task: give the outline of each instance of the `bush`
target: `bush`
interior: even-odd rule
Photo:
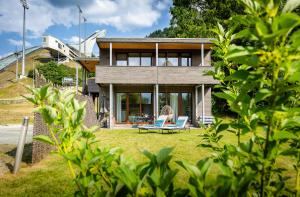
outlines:
[[[68,162],[73,179],[77,186],[76,196],[250,196],[300,196],[300,71],[300,16],[290,13],[296,6],[296,1],[288,1],[281,13],[279,10],[279,1],[254,1],[244,0],[247,15],[231,19],[238,21],[247,28],[236,33],[234,28],[226,32],[220,24],[216,30],[218,38],[215,42],[215,51],[221,60],[211,74],[221,82],[219,88],[222,90],[214,95],[225,100],[232,111],[237,114],[237,118],[229,123],[224,123],[218,119],[210,130],[202,135],[202,142],[198,147],[211,149],[212,155],[199,161],[195,165],[182,161],[175,162],[189,174],[189,180],[186,188],[176,188],[173,181],[179,169],[170,167],[171,154],[172,148],[163,148],[156,155],[145,150],[143,154],[149,159],[144,163],[140,164],[126,158],[121,154],[119,149],[100,148],[95,145],[96,139],[93,131],[97,128],[86,128],[83,124],[85,113],[85,103],[79,103],[71,92],[63,91],[47,86],[31,90],[33,96],[27,99],[37,106],[36,111],[40,113],[48,127],[51,136],[36,136],[34,138],[57,147],[55,151]],[[286,167],[277,165],[280,156],[293,164],[296,179],[293,188],[287,188],[286,181],[290,178],[284,172]],[[228,131],[236,134],[236,144],[222,144],[223,131]],[[242,39],[251,45],[236,45],[232,43],[236,39]],[[248,139],[241,141],[242,136]],[[227,77],[224,72],[229,73]]]
[[[48,80],[52,82],[53,84],[62,85],[62,79],[65,77],[70,77],[74,79],[76,78],[76,70],[75,68],[71,68],[62,64],[57,64],[56,62],[52,61],[49,62],[44,64],[40,64],[37,66],[37,70]],[[79,75],[78,73],[79,79],[79,85],[81,82],[81,69],[79,69]]]

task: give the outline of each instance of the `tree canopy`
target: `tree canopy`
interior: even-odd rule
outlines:
[[[237,22],[235,21],[229,21],[230,18],[237,15],[245,14],[243,5],[241,1],[237,0],[173,0],[173,5],[170,9],[171,18],[169,27],[167,27],[161,30],[157,30],[149,34],[147,37],[179,37],[183,38],[208,37],[215,37],[215,34],[210,30],[215,28],[218,23],[225,27],[227,27]],[[287,0],[281,0],[281,9]],[[300,10],[298,7],[294,12],[300,14]]]

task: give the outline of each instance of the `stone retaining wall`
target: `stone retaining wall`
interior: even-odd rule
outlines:
[[[81,95],[76,95],[75,98],[81,102],[83,101],[87,101],[86,106],[86,115],[84,120],[84,124],[88,127],[95,126],[93,125],[98,125],[98,120],[97,122],[96,114],[94,108],[94,104],[92,98],[87,96]],[[40,161],[41,160],[50,153],[51,150],[53,150],[51,146],[44,143],[38,142],[40,141],[33,140],[32,151],[32,163],[35,163]],[[40,135],[49,135],[49,131],[48,131],[47,127],[43,121],[41,115],[35,112],[34,117],[33,136]],[[36,83],[37,87],[39,87],[47,83],[41,78],[38,78]]]

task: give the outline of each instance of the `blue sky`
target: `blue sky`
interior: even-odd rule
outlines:
[[[26,18],[27,24],[27,34],[26,47],[41,45],[41,37],[44,35],[52,35],[67,43],[73,43],[78,42],[78,12],[76,4],[80,4],[83,11],[83,15],[88,19],[87,28],[87,36],[99,29],[106,29],[107,33],[106,37],[144,37],[153,31],[168,26],[170,18],[169,13],[169,9],[171,5],[171,0],[27,0],[29,7]],[[20,50],[22,47],[22,14],[23,10],[19,0],[0,0],[0,58],[15,51],[16,47]]]

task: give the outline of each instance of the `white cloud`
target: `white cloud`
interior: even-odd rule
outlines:
[[[8,39],[8,42],[10,45],[19,47],[23,45],[23,44],[22,40]],[[25,42],[26,49],[28,47],[32,47],[32,44],[26,41]]]
[[[163,10],[167,9],[170,4],[171,0],[90,0],[90,1],[82,3],[82,9],[86,18],[88,19],[88,23],[98,24],[99,25],[103,24],[112,26],[121,31],[127,31],[139,28],[149,27],[155,24],[162,14]],[[27,30],[29,30],[29,37],[40,36],[50,27],[54,25],[63,25],[67,27],[78,24],[78,11],[76,7],[76,1],[33,0],[28,0],[29,8],[27,11]],[[0,0],[0,32],[13,32],[22,33],[22,19],[23,9],[18,0]]]
[[[72,36],[72,37],[64,39],[64,40],[67,44],[76,45],[78,44],[79,38],[78,36]],[[83,38],[81,38],[81,41],[83,41]]]

